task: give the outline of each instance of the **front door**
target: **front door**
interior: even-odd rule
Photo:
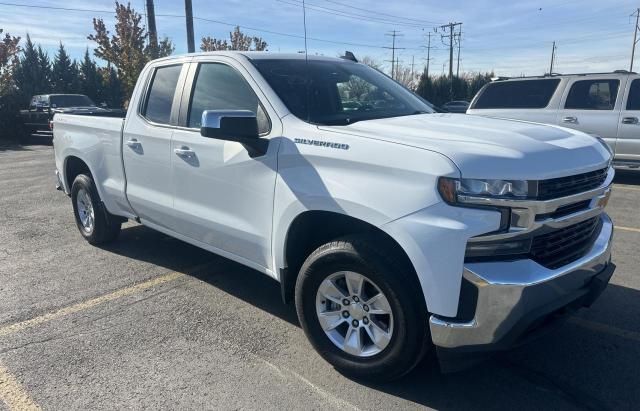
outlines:
[[[640,79],[635,79],[628,84],[626,96],[623,106],[619,121],[618,130],[618,137],[615,155],[617,161],[625,161],[640,162]]]
[[[258,97],[259,90],[245,78],[242,66],[234,67],[232,61],[193,63],[190,76],[192,88],[185,87],[183,102],[188,102],[188,109],[182,109],[181,122],[183,128],[175,130],[172,140],[172,179],[174,183],[174,205],[177,225],[173,230],[204,244],[227,256],[259,269],[271,266],[271,240],[273,201],[276,176],[278,140],[271,138],[281,132],[281,125],[274,112],[268,113]],[[200,135],[201,118],[204,110],[252,110],[257,115],[262,138],[271,140],[266,154],[252,157],[245,147],[240,143],[204,137]]]

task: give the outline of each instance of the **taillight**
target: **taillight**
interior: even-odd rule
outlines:
[[[49,123],[49,127],[51,131],[53,131],[54,125],[53,120],[50,120]]]

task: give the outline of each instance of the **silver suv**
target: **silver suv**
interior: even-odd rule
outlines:
[[[558,75],[501,79],[488,84],[480,90],[473,100],[466,114],[517,119],[558,125],[579,130],[603,138],[615,153],[614,164],[625,166],[640,167],[640,75],[623,71],[617,71],[612,73]]]

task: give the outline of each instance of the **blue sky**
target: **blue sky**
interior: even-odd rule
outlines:
[[[628,69],[635,19],[628,16],[640,5],[640,1],[622,0],[552,0],[528,1],[468,0],[448,2],[427,0],[307,0],[307,25],[309,53],[337,55],[351,49],[358,57],[368,56],[388,66],[391,52],[383,47],[391,46],[391,38],[384,34],[393,29],[403,32],[397,40],[399,58],[403,65],[410,65],[413,59],[417,69],[425,64],[427,33],[431,32],[433,49],[430,72],[443,72],[443,63],[448,64],[448,51],[441,41],[441,31],[434,32],[434,27],[447,22],[462,22],[461,71],[493,71],[498,75],[538,75],[548,70],[553,40],[557,42],[556,72],[586,72]],[[80,57],[87,46],[94,47],[85,37],[93,31],[92,16],[101,17],[112,28],[114,2],[109,0],[31,0],[0,0],[0,27],[14,35],[25,36],[27,32],[52,55],[61,40],[74,57]],[[233,25],[238,24],[248,33],[261,36],[268,42],[270,51],[295,52],[304,49],[301,1],[297,0],[193,0],[197,49],[201,36],[227,37]],[[176,53],[186,52],[184,19],[179,17],[157,16],[158,34],[169,36],[176,44]],[[155,0],[156,14],[184,15],[184,3],[180,0]],[[106,12],[89,12],[18,7],[7,3],[98,10]],[[131,0],[132,7],[143,13],[145,0]]]

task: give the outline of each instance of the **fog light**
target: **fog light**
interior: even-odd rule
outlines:
[[[531,244],[531,239],[527,239],[525,240],[508,241],[478,242],[471,242],[467,243],[465,255],[465,260],[470,259],[475,259],[485,257],[490,257],[507,255],[516,255],[525,254],[529,252]]]

